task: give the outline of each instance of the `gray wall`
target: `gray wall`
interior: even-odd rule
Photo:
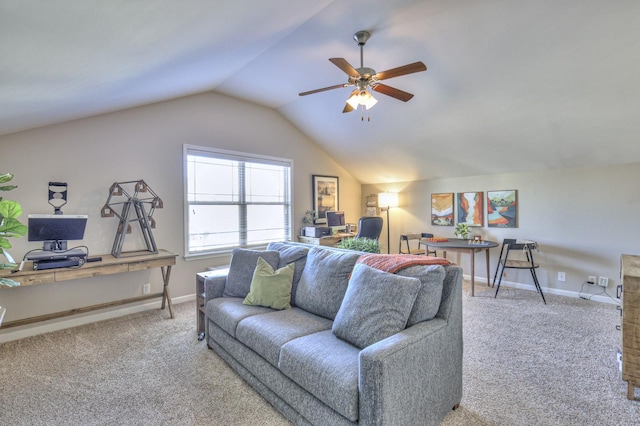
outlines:
[[[172,273],[172,296],[178,299],[195,294],[195,274],[209,266],[228,264],[228,257],[188,261],[183,260],[183,190],[182,145],[186,143],[293,159],[294,236],[298,233],[305,210],[311,209],[311,174],[335,175],[340,178],[340,207],[344,210],[348,221],[356,221],[360,212],[360,183],[274,110],[213,93],[207,93],[17,133],[0,137],[2,152],[0,172],[12,172],[15,176],[13,182],[20,187],[4,196],[21,202],[24,212],[23,223],[29,213],[54,213],[48,202],[48,181],[68,182],[68,204],[61,210],[68,214],[88,214],[89,218],[84,241],[75,243],[88,245],[92,254],[110,253],[118,220],[114,218],[101,218],[100,211],[107,199],[109,188],[113,182],[144,179],[164,202],[164,208],[155,211],[157,226],[153,233],[158,246],[180,255]],[[143,284],[150,282],[153,293],[161,291],[162,282],[159,270],[154,270],[19,288],[0,288],[0,305],[7,308],[5,322],[141,295]],[[12,255],[20,259],[27,251],[41,247],[41,243],[30,243],[24,237],[13,241]],[[0,331],[0,341],[3,334],[16,328]]]
[[[615,287],[619,282],[619,257],[621,253],[640,254],[639,227],[636,214],[640,208],[640,164],[596,168],[586,168],[515,174],[490,175],[388,184],[362,185],[363,203],[368,194],[389,190],[399,191],[400,207],[390,211],[391,251],[396,252],[400,233],[412,231],[431,232],[438,236],[453,237],[454,227],[431,226],[430,221],[430,193],[484,191],[493,190],[518,189],[518,228],[506,229],[482,227],[472,229],[487,239],[501,242],[505,238],[533,239],[539,243],[540,251],[534,254],[541,265],[538,273],[542,286],[553,292],[575,296],[589,275],[609,277],[608,293],[615,296]],[[518,273],[508,271],[507,280],[515,283],[532,284],[528,271]],[[486,279],[483,254],[476,256],[476,278]],[[451,259],[458,261],[469,274],[469,254],[452,254]],[[499,248],[491,250],[491,275],[493,276],[499,252]],[[566,282],[558,282],[557,271],[566,272]],[[386,247],[386,223],[381,242]],[[599,292],[600,288],[586,286],[587,291]]]

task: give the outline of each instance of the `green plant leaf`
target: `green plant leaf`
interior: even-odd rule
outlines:
[[[15,287],[20,285],[20,283],[16,281],[9,279],[0,277],[0,285],[2,285],[10,287]]]
[[[21,215],[23,211],[21,206],[18,202],[9,200],[2,200],[0,203],[0,215],[6,218],[16,218]]]
[[[27,227],[14,218],[9,218],[5,217],[0,225],[0,236],[7,237],[14,237],[16,238],[25,235],[27,231]]]
[[[18,265],[16,263],[10,262],[6,262],[4,263],[0,263],[0,269],[9,269],[9,270],[17,268]]]
[[[13,176],[14,175],[10,173],[6,173],[4,174],[0,174],[0,183],[5,183],[12,180]]]

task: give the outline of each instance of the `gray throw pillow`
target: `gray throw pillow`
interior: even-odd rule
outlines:
[[[304,310],[333,320],[342,302],[349,281],[349,277],[360,254],[355,252],[345,251],[345,252],[313,247],[308,253],[306,264],[298,285],[295,304]]]
[[[361,264],[357,264],[354,269],[342,304],[335,318],[331,331],[339,338],[348,342],[361,349],[386,338],[405,329],[412,308],[421,286],[420,280],[416,278],[398,276]]]
[[[278,268],[279,256],[279,251],[265,251],[236,248],[233,251],[223,295],[225,297],[240,297],[245,298],[249,292],[253,275],[257,265],[258,258],[262,257],[274,270]]]
[[[280,258],[278,266],[278,269],[282,268],[292,263],[295,263],[295,268],[291,291],[291,302],[294,306],[298,284],[306,264],[309,249],[306,247],[289,245],[285,243],[277,242],[272,242],[267,245],[267,250],[277,250],[280,254]]]
[[[408,320],[407,327],[411,326],[422,321],[433,319],[438,312],[442,299],[443,284],[445,276],[445,270],[443,266],[439,265],[424,266],[420,265],[399,270],[396,274],[402,276],[418,278],[422,284]]]

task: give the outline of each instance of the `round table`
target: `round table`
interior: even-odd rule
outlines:
[[[499,246],[499,243],[486,240],[481,243],[476,243],[470,240],[455,238],[451,238],[446,241],[432,241],[428,238],[421,239],[421,243],[429,247],[442,250],[445,254],[442,256],[446,258],[446,251],[471,253],[470,265],[471,263],[471,296],[474,296],[475,272],[475,254],[482,251],[486,251],[487,286],[490,286],[490,248]]]

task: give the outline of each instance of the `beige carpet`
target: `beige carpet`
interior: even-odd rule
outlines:
[[[289,424],[196,337],[193,303],[176,305],[176,319],[170,320],[166,311],[155,310],[0,345],[0,425],[284,425]],[[469,297],[468,287],[464,293],[464,395],[461,407],[446,417],[442,425],[631,425],[640,423],[640,391],[636,390],[636,401],[626,400],[626,383],[621,381],[615,360],[619,336],[615,329],[619,316],[614,306],[578,299],[548,295],[546,307],[535,292],[502,288],[497,299],[482,285],[478,285],[475,298]]]

